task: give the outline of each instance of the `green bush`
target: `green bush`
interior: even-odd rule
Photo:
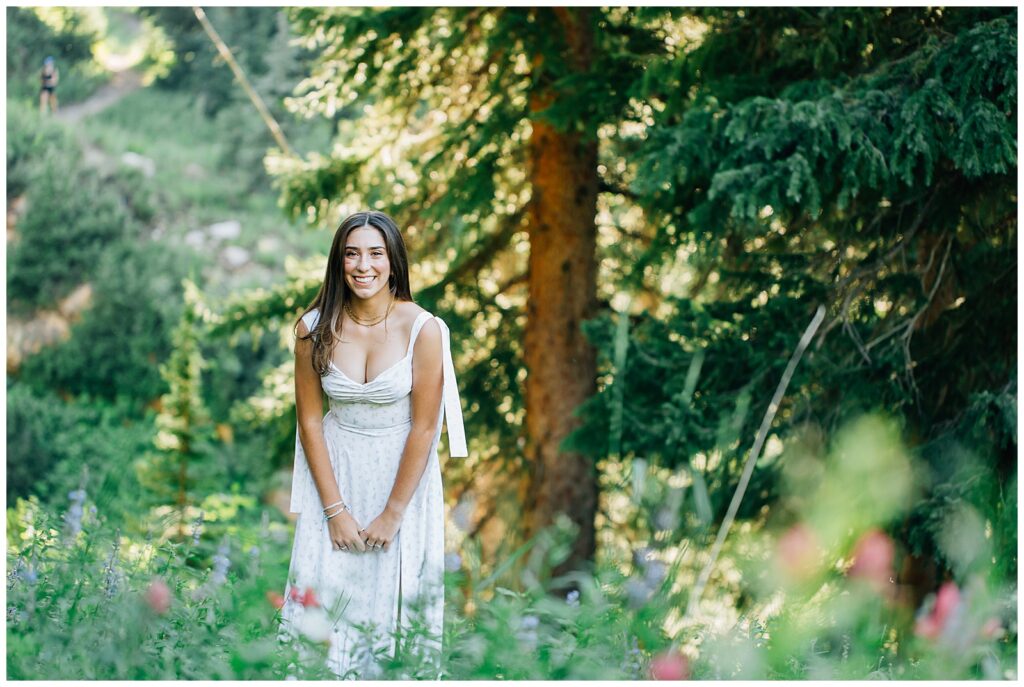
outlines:
[[[21,384],[7,386],[7,499],[10,504],[20,497],[36,496],[45,503],[63,505],[67,493],[77,488],[83,469],[88,472],[98,499],[121,521],[133,512],[138,485],[130,468],[132,460],[150,444],[153,430],[149,423],[125,422],[123,409],[86,401],[66,403],[52,393],[38,393]]]
[[[170,332],[177,320],[181,305],[180,284],[185,268],[183,255],[165,245],[122,243],[104,247],[96,268],[92,307],[85,311],[80,322],[73,326],[68,340],[26,359],[19,375],[34,387],[56,389],[74,395],[84,394],[108,400],[123,398],[133,403],[137,412],[145,404],[157,398],[167,389],[159,374],[158,365],[169,356],[171,348]]]
[[[33,168],[33,162],[44,156],[46,151],[54,148],[67,151],[69,155],[78,158],[81,154],[80,147],[71,135],[67,128],[49,118],[41,117],[36,109],[16,100],[7,99],[7,193],[9,198],[23,194],[28,188]]]
[[[17,239],[9,252],[7,285],[10,309],[16,311],[36,307],[51,307],[80,283],[92,279],[101,256],[116,242],[137,231],[137,227],[119,194],[95,174],[82,171],[75,151],[53,147],[46,150],[33,166],[27,189],[27,209],[17,226]]]

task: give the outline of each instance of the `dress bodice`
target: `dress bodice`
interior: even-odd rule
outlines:
[[[424,311],[418,315],[414,322],[404,357],[365,383],[358,383],[351,379],[331,361],[325,374],[321,375],[321,386],[329,398],[331,419],[346,428],[362,433],[394,431],[410,425],[411,419],[412,362],[415,343],[422,327],[431,317],[438,322],[442,335],[443,400],[438,419],[438,431],[443,417],[447,415],[450,451],[452,456],[467,456],[461,407],[450,349],[450,332],[442,319]],[[319,312],[314,308],[302,318],[311,332],[319,320]]]

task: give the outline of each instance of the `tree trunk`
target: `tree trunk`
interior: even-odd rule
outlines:
[[[529,536],[553,522],[563,512],[580,528],[570,558],[555,569],[555,575],[578,567],[593,557],[595,545],[596,471],[591,461],[579,454],[559,451],[560,442],[579,424],[572,412],[596,391],[596,355],[581,331],[580,323],[596,313],[596,203],[598,188],[596,138],[557,130],[547,122],[534,119],[529,143],[532,196],[529,206],[529,298],[523,350],[527,369],[525,396],[528,439],[526,449],[531,472],[525,506],[525,529]],[[578,71],[589,67],[593,40],[590,18],[591,8],[551,8],[557,18],[557,28],[563,33],[570,64]],[[530,94],[531,112],[538,112],[560,95],[548,87],[541,87]]]

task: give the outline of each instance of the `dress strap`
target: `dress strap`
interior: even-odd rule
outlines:
[[[302,321],[306,324],[308,331],[312,332],[319,320],[319,309],[314,308],[302,316]]]
[[[429,312],[423,310],[414,321],[406,353],[407,357],[413,349],[415,341],[422,327],[431,316]]]
[[[448,435],[449,451],[452,457],[468,457],[461,404],[450,347],[450,333],[448,327],[440,317],[433,317],[439,324],[442,336],[443,352],[443,413],[446,417]]]

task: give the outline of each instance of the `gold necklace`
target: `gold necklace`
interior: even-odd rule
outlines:
[[[375,320],[362,320],[354,312],[347,301],[344,306],[344,307],[350,318],[358,324],[365,326],[372,326],[377,324],[387,318],[393,307],[395,301],[394,294],[392,294],[391,300],[384,314]]]

